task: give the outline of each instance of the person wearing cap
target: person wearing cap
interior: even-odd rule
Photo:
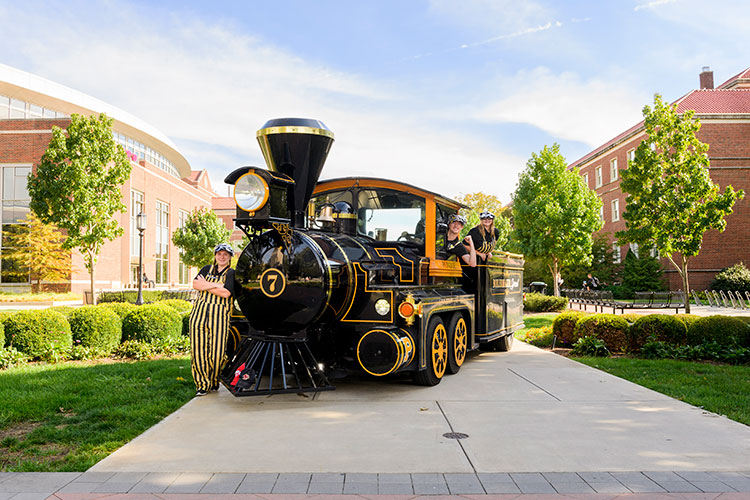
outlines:
[[[462,216],[458,214],[452,214],[448,220],[448,228],[445,247],[446,252],[450,255],[455,255],[461,263],[471,267],[475,267],[477,262],[476,257],[476,251],[472,239],[468,236],[463,239],[460,238],[460,233],[466,223],[466,219]]]
[[[221,243],[214,248],[214,263],[203,267],[193,281],[193,288],[200,292],[191,309],[189,326],[191,345],[191,369],[196,388],[196,396],[202,396],[219,389],[219,374],[223,357],[225,352],[235,283],[234,278],[234,271],[230,266],[231,259],[234,254],[232,247],[226,243]]]
[[[468,234],[472,238],[477,255],[477,260],[478,264],[484,264],[491,254],[499,237],[499,231],[494,224],[495,215],[486,210],[480,213],[480,224],[471,229]]]

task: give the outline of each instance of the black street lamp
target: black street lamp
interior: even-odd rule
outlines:
[[[139,255],[138,278],[138,294],[135,303],[137,305],[143,305],[143,299],[142,289],[143,285],[143,237],[146,226],[146,213],[141,212],[136,215],[136,227],[139,232]]]

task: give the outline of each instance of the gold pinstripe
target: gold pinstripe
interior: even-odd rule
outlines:
[[[200,291],[191,311],[189,325],[191,345],[191,369],[197,390],[207,391],[219,386],[219,373],[225,352],[231,311],[232,297],[225,298],[217,296],[207,291]],[[226,271],[217,276],[212,276],[213,266],[205,280],[215,283],[224,283],[226,278]]]

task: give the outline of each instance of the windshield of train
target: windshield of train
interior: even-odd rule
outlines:
[[[408,241],[420,244],[424,242],[425,228],[425,202],[424,198],[410,194],[388,189],[364,189],[359,191],[357,217],[357,232],[380,241]]]

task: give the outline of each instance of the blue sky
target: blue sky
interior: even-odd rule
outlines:
[[[240,165],[264,165],[254,134],[266,120],[289,115],[321,119],[337,136],[321,178],[362,175],[399,179],[452,197],[478,191],[496,195],[506,204],[531,153],[555,142],[570,163],[641,119],[641,108],[658,92],[671,101],[697,87],[701,67],[710,65],[717,85],[750,65],[750,7],[745,0],[566,0],[420,0],[223,1],[73,1],[0,0],[0,18],[3,22],[0,62],[54,81],[106,101],[154,125],[174,141],[195,169],[208,169],[215,191],[226,196],[223,177]]]

